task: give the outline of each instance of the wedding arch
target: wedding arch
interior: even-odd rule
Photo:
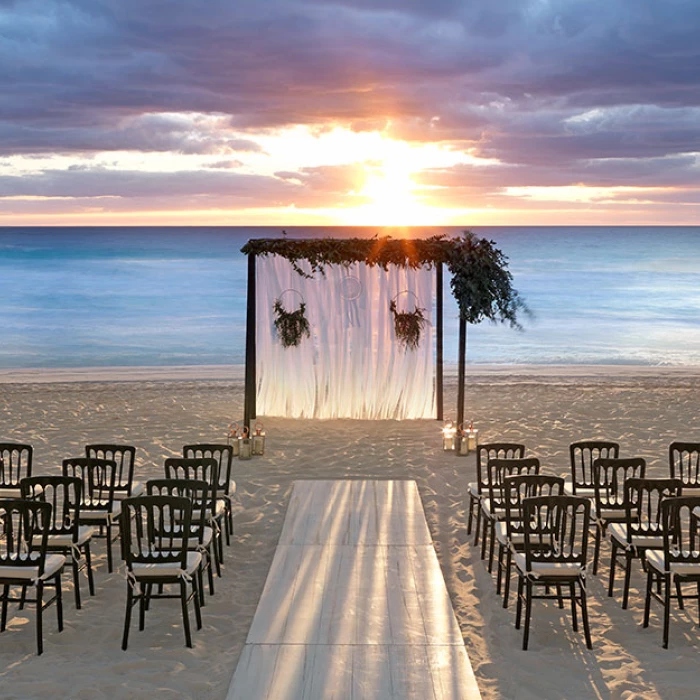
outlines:
[[[360,238],[340,239],[252,239],[241,249],[248,257],[245,393],[244,423],[248,426],[257,414],[325,418],[443,418],[443,265],[451,274],[451,288],[459,309],[458,424],[463,421],[466,342],[466,324],[488,319],[518,326],[517,312],[525,307],[513,286],[505,256],[490,242],[467,231],[460,237],[439,235],[424,239]]]

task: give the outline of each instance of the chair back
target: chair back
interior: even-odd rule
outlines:
[[[3,533],[0,539],[0,567],[26,568],[27,567],[38,568],[37,578],[43,575],[51,516],[51,504],[21,499],[0,499],[0,518]],[[3,574],[3,578],[12,579],[11,575]]]
[[[700,495],[688,496],[668,497],[661,502],[661,519],[664,538],[664,555],[667,571],[674,564],[693,564],[697,567],[700,565]]]
[[[479,494],[485,492],[488,488],[488,477],[487,466],[490,459],[506,459],[523,458],[525,453],[525,445],[518,443],[496,442],[498,443],[486,443],[478,445],[476,461],[477,465],[477,482]]]
[[[644,537],[660,537],[663,531],[661,519],[661,504],[666,498],[680,496],[682,491],[682,483],[680,479],[663,478],[659,479],[639,478],[628,478],[624,483],[627,540],[631,545],[633,536]]]
[[[700,489],[700,443],[690,442],[680,442],[676,441],[671,443],[669,447],[669,460],[670,474],[671,478],[680,478],[686,488],[696,488]]]
[[[628,478],[645,478],[646,461],[641,458],[599,458],[593,461],[593,475],[595,494],[596,512],[600,515],[603,509],[624,509],[625,497],[624,484]]]
[[[106,510],[111,513],[113,506],[117,464],[114,460],[81,457],[65,459],[62,463],[63,476],[77,477],[81,482],[81,510]]]
[[[506,530],[508,539],[512,541],[515,534],[524,534],[522,506],[524,499],[541,496],[564,495],[564,478],[552,475],[534,474],[516,474],[518,475],[505,476],[503,480],[503,490],[506,512]]]
[[[133,571],[135,564],[170,564],[179,565],[181,571],[187,571],[188,541],[191,535],[191,517],[192,505],[189,499],[181,496],[161,495],[148,495],[135,498],[127,498],[122,501],[121,536],[123,557],[129,573]]]
[[[204,528],[206,524],[206,512],[210,503],[208,496],[210,487],[207,481],[192,479],[152,479],[147,482],[146,487],[148,496],[177,496],[186,498],[192,503],[191,524],[191,535],[202,541],[204,536]]]
[[[581,441],[570,444],[570,463],[573,494],[579,488],[594,489],[593,462],[600,458],[619,458],[619,444],[611,441],[591,440],[593,441]]]
[[[577,565],[585,569],[586,562],[591,502],[587,498],[563,495],[529,497],[523,500],[524,550],[526,561],[526,570],[531,571],[534,564],[560,564]]]
[[[19,483],[21,479],[32,475],[33,447],[27,444],[8,442],[2,442],[0,445],[0,488],[19,488]]]
[[[218,490],[218,463],[216,459],[212,458],[198,457],[200,458],[169,458],[165,460],[165,476],[169,479],[192,479],[206,481],[209,486],[209,507],[213,513],[216,505],[216,497]]]
[[[540,466],[539,458],[511,458],[509,459],[489,459],[487,465],[487,474],[488,496],[491,501],[491,508],[501,508],[505,507],[505,503],[504,482],[505,478],[517,475],[535,475],[539,474]]]
[[[99,444],[89,444],[85,446],[86,457],[94,459],[112,460],[116,464],[114,489],[118,491],[124,491],[130,495],[134,476],[135,456],[135,446],[101,443]]]
[[[223,444],[201,444],[183,445],[183,458],[211,458],[216,459],[218,466],[218,491],[229,495],[230,489],[233,455],[233,449],[231,445]]]
[[[77,543],[79,535],[79,523],[82,489],[82,482],[80,478],[68,476],[51,476],[43,475],[22,479],[21,484],[22,498],[51,504],[51,516],[49,524],[49,535],[53,536],[58,535],[69,536]]]

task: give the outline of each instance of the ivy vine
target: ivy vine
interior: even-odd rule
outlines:
[[[425,309],[418,307],[411,311],[398,312],[395,300],[390,301],[390,311],[394,318],[394,328],[397,339],[406,349],[415,350],[419,344],[422,330],[427,321],[424,315]]]
[[[282,303],[281,299],[276,299],[273,305],[273,310],[275,314],[274,324],[278,338],[284,348],[295,347],[299,345],[303,337],[310,337],[310,327],[309,322],[305,315],[306,304],[302,301],[299,308],[294,311],[290,312],[285,309]]]

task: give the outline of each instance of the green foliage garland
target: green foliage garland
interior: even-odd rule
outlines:
[[[305,315],[305,303],[302,302],[297,310],[290,312],[285,310],[280,299],[276,299],[273,305],[275,316],[274,324],[279,340],[284,348],[295,347],[299,345],[303,336],[310,337],[310,326],[308,320]]]
[[[417,307],[411,312],[398,312],[396,303],[393,299],[390,303],[390,310],[394,317],[394,325],[395,333],[399,342],[407,349],[415,350],[418,347],[423,326],[428,322],[424,315],[425,309]]]
[[[442,234],[424,239],[393,239],[389,237],[365,239],[356,238],[346,239],[291,239],[286,237],[274,239],[252,239],[241,250],[248,255],[278,255],[287,259],[301,276],[311,278],[317,273],[324,274],[326,265],[349,265],[356,262],[363,262],[371,266],[378,265],[385,269],[390,265],[415,268],[423,266],[432,267],[439,263],[445,264],[452,275],[451,288],[458,305],[460,317],[473,325],[485,319],[509,323],[512,327],[519,328],[518,313],[529,313],[526,305],[512,285],[512,276],[508,269],[507,257],[490,241],[465,230],[462,235],[453,238]]]

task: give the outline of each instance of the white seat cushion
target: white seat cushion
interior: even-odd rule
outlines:
[[[482,509],[486,517],[492,519],[501,520],[505,517],[506,513],[504,508],[496,507],[494,508],[493,504],[490,498],[482,497],[481,500]]]
[[[155,577],[161,577],[178,579],[183,573],[190,576],[200,567],[202,560],[202,554],[196,551],[191,551],[187,553],[187,567],[184,572],[180,569],[179,562],[149,563],[133,563],[133,570],[134,576],[138,579],[145,579]]]
[[[35,582],[33,581],[38,578],[39,566],[20,566],[4,565],[0,567],[0,580],[5,579],[20,579]],[[61,570],[66,561],[66,557],[60,554],[47,554],[45,559],[44,572],[41,578],[45,580],[49,578]],[[32,559],[38,558],[38,554],[36,554]]]
[[[50,548],[69,547],[73,544],[73,539],[71,534],[62,534],[60,535],[49,535],[48,540],[48,545]],[[79,546],[85,544],[96,532],[95,528],[88,526],[80,526],[79,529],[77,544]]]
[[[229,491],[227,495],[231,496],[235,494],[237,490],[237,485],[235,480],[230,480],[229,485]]]
[[[693,575],[700,576],[700,562],[675,562],[671,563],[670,572],[674,574],[682,575]],[[660,550],[650,550],[645,553],[646,560],[649,564],[658,571],[662,573],[669,573],[666,565],[664,552]],[[697,552],[693,552],[693,556],[697,558],[700,554]]]
[[[505,521],[500,521],[495,524],[496,539],[499,543],[505,545],[512,544],[519,545],[524,543],[524,534],[521,532],[512,533],[510,541],[507,536],[507,527]]]
[[[0,488],[0,498],[5,499],[13,499],[21,497],[21,491],[19,486],[15,488],[13,487],[4,487]]]
[[[478,484],[477,482],[469,482],[468,485],[469,494],[474,498],[478,499],[481,498],[481,494],[479,493]]]
[[[663,535],[653,536],[645,536],[632,535],[632,546],[644,548],[663,548]],[[611,536],[624,548],[628,548],[627,535],[627,528],[626,523],[612,523],[609,528]]]
[[[576,489],[576,493],[574,494],[573,484],[570,477],[565,479],[564,490],[566,495],[575,495],[580,497],[591,498],[595,498],[595,489],[591,487],[592,488],[582,488],[580,487]]]
[[[118,500],[122,500],[128,497],[137,497],[141,495],[145,492],[145,483],[138,481],[133,481],[130,494],[124,489],[119,490],[115,490],[114,494],[114,498]]]
[[[106,508],[103,510],[82,510],[81,508],[80,517],[80,521],[104,521],[110,514],[113,521],[121,515],[121,503],[118,501],[114,501],[111,512],[109,513]]]
[[[204,527],[203,531],[202,544],[203,547],[208,547],[212,540],[213,536],[213,529],[209,527]],[[195,549],[200,546],[199,537],[190,537],[188,543],[188,549]],[[173,549],[176,550],[180,548],[182,540],[175,538],[173,541]]]
[[[574,563],[560,562],[533,562],[531,571],[527,573],[526,566],[526,558],[524,553],[516,552],[514,556],[514,560],[517,567],[521,572],[530,574],[535,577],[539,577],[543,576],[548,577],[553,576],[572,577],[576,577],[580,575],[584,572],[584,567]]]

